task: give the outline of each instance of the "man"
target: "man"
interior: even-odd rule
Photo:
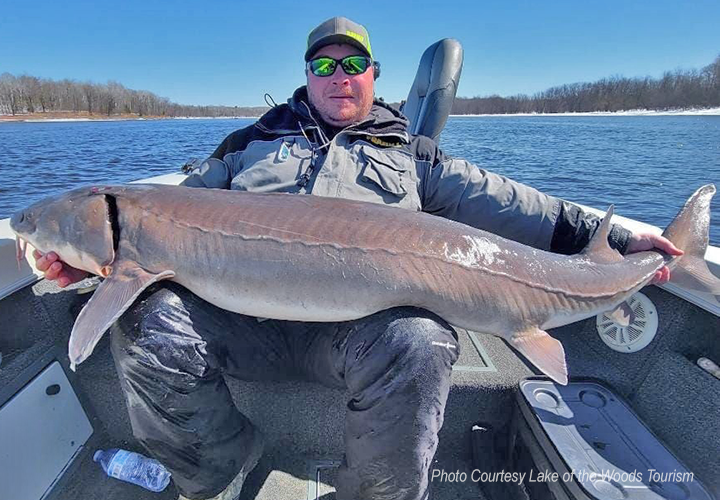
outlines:
[[[457,359],[457,340],[445,320],[423,310],[407,307],[384,311],[359,320],[339,323],[305,323],[257,319],[220,310],[175,284],[162,284],[148,290],[114,326],[112,349],[136,438],[170,470],[183,499],[233,499],[264,449],[259,431],[235,408],[221,374],[252,380],[305,379],[350,391],[345,439],[346,455],[338,474],[337,497],[342,500],[402,499],[415,500],[428,498],[428,471],[434,455],[450,383],[451,368]],[[396,110],[374,98],[374,82],[379,66],[375,63],[366,29],[344,18],[333,18],[319,25],[309,36],[306,54],[307,87],[298,89],[288,103],[271,109],[253,125],[233,133],[182,183],[187,186],[266,192],[301,193],[361,200],[428,212],[474,226],[540,248],[571,254],[583,248],[598,225],[597,219],[564,202],[446,155],[429,138],[408,136],[406,119]],[[657,247],[669,253],[679,253],[665,238],[649,235],[634,235],[616,225],[609,235],[611,245],[625,253]],[[64,287],[84,275],[61,264],[54,253],[39,257],[38,267]],[[666,269],[656,277],[658,283],[669,279]]]

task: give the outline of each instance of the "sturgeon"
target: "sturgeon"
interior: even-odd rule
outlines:
[[[539,250],[466,225],[424,213],[377,204],[307,195],[265,194],[147,184],[80,188],[39,202],[13,215],[10,225],[17,235],[19,259],[27,242],[42,252],[55,251],[63,262],[105,278],[77,318],[68,343],[72,370],[89,356],[104,333],[149,285],[167,279],[178,283],[210,303],[235,313],[284,320],[331,322],[353,320],[396,306],[413,306],[430,310],[457,327],[500,336],[555,382],[567,384],[568,376],[563,346],[545,331],[611,310],[648,283],[665,264],[674,269],[672,279],[687,287],[720,295],[720,280],[711,274],[703,258],[708,242],[710,203],[716,189],[710,184],[696,191],[663,234],[686,253],[676,258],[652,250],[623,256],[608,245],[607,236],[613,210],[612,205],[585,251],[571,257]]]

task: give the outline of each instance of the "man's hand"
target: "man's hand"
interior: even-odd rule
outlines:
[[[678,256],[683,254],[684,252],[676,247],[671,241],[661,236],[650,233],[632,233],[626,254],[629,254],[656,249],[660,250],[670,255]],[[650,283],[657,285],[667,283],[670,279],[670,270],[665,266],[657,272],[654,278]]]
[[[60,288],[64,288],[69,285],[80,281],[89,275],[86,271],[80,270],[72,267],[60,261],[56,253],[51,251],[44,255],[37,250],[33,250],[33,256],[36,260],[36,265],[37,269],[45,273],[44,278],[50,280],[55,280]]]

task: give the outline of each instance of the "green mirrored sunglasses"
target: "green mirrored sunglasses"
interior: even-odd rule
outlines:
[[[358,75],[364,73],[372,64],[372,60],[368,57],[360,55],[352,55],[339,60],[328,57],[319,57],[308,62],[307,67],[315,76],[322,77],[332,76],[339,64],[347,75]]]

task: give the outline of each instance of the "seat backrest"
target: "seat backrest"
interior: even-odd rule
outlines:
[[[463,50],[461,44],[455,39],[446,38],[435,43],[426,49],[421,58],[416,76],[406,101],[401,107],[401,111],[410,121],[409,131],[413,134],[427,136],[437,141],[445,125],[455,98],[463,64]]]

